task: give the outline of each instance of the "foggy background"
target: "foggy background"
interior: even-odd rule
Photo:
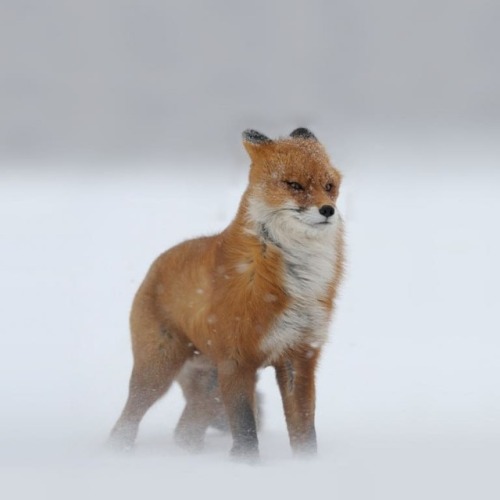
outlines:
[[[157,496],[255,499],[264,495],[287,498],[386,499],[499,498],[498,459],[500,452],[500,317],[498,313],[500,272],[500,64],[500,3],[492,0],[355,1],[235,1],[1,0],[0,13],[0,497],[4,498],[130,498]],[[251,468],[229,461],[230,438],[211,431],[202,454],[191,456],[176,446],[171,435],[184,403],[177,385],[144,418],[134,453],[123,457],[105,453],[103,444],[124,403],[132,361],[127,321],[131,300],[154,257],[184,239],[220,231],[232,221],[245,186],[249,161],[241,145],[241,131],[253,127],[274,138],[300,126],[307,126],[319,137],[344,175],[339,204],[347,229],[347,274],[318,374],[317,423],[320,456],[311,462],[292,460],[273,370],[263,369],[258,387],[264,395],[264,421],[260,439],[263,465]]]
[[[166,0],[120,1],[116,0],[56,1],[3,0],[0,7],[0,70],[0,160],[52,161],[123,161],[209,159],[227,160],[244,128],[261,128],[272,135],[285,134],[299,123],[344,140],[344,134],[354,141],[359,131],[375,132],[384,129],[438,133],[451,129],[497,129],[500,117],[500,70],[498,62],[500,5],[492,0],[390,0],[346,2],[328,1],[170,1]]]

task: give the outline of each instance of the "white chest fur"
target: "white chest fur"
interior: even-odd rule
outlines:
[[[289,306],[277,319],[261,343],[261,349],[266,354],[269,363],[278,358],[287,350],[299,344],[308,344],[313,348],[318,348],[326,341],[329,321],[329,313],[323,304],[328,294],[328,288],[334,278],[338,251],[336,247],[337,233],[340,229],[341,221],[339,216],[330,229],[326,228],[318,234],[317,229],[311,228],[301,234],[290,232],[280,235],[280,231],[273,231],[274,242],[282,252],[285,264],[284,287],[289,299]]]

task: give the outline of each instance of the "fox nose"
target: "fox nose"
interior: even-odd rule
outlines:
[[[335,210],[333,206],[329,205],[323,205],[319,210],[320,214],[328,218],[329,217],[331,217],[335,212]]]

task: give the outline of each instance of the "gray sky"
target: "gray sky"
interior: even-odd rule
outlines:
[[[207,157],[218,158],[238,141],[240,132],[247,127],[260,128],[271,135],[284,133],[301,124],[321,130],[354,129],[361,123],[369,127],[454,127],[498,124],[500,120],[500,66],[498,62],[500,3],[494,0],[435,0],[286,1],[82,0],[3,0],[0,6],[0,163],[12,160],[108,160],[126,158],[162,159],[174,156],[182,158]]]

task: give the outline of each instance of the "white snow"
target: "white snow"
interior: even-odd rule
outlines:
[[[278,299],[279,298],[275,295],[271,293],[266,293],[263,298],[264,301],[268,303],[272,303],[277,301]]]
[[[173,430],[182,409],[182,394],[177,386],[145,416],[134,453],[120,457],[104,450],[104,443],[125,402],[131,359],[128,331],[128,313],[133,295],[153,259],[165,249],[184,239],[221,230],[233,217],[247,177],[244,162],[239,180],[215,178],[208,167],[194,171],[203,181],[193,182],[193,169],[146,169],[139,173],[110,174],[41,172],[37,174],[9,169],[0,173],[0,404],[0,494],[2,498],[93,498],[272,498],[298,499],[306,497],[344,499],[498,498],[498,458],[500,450],[500,322],[498,314],[500,273],[500,170],[495,156],[421,155],[409,150],[386,157],[375,152],[357,153],[339,166],[345,177],[340,206],[346,222],[348,246],[346,280],[318,373],[317,428],[320,453],[317,459],[302,462],[291,457],[274,374],[268,369],[262,373],[259,386],[264,395],[264,420],[260,438],[262,464],[254,467],[232,462],[229,457],[230,438],[215,432],[208,434],[204,452],[193,456],[174,445]]]
[[[240,274],[244,274],[250,268],[250,264],[246,262],[241,262],[236,265],[236,271]],[[219,266],[222,267],[224,266]]]

